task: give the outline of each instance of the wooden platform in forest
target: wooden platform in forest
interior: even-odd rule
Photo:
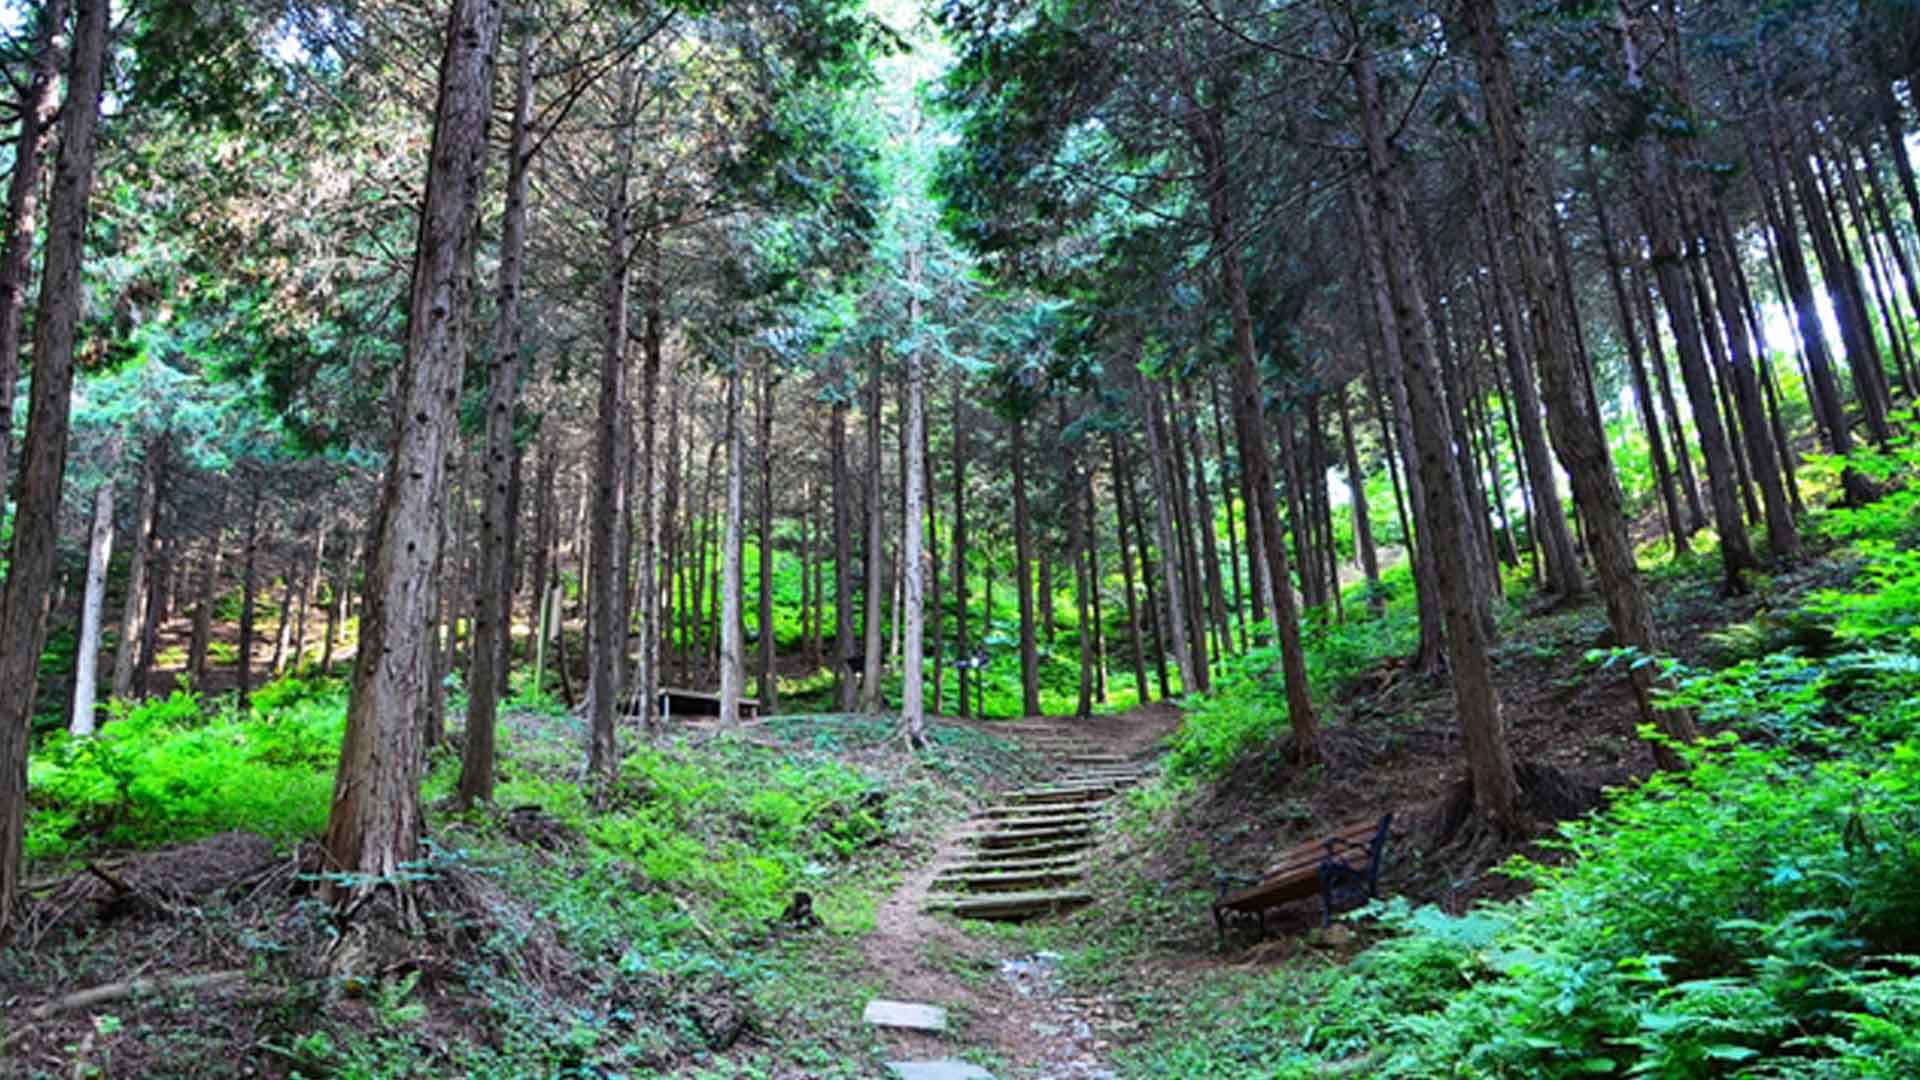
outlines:
[[[663,687],[658,691],[660,718],[666,720],[674,716],[719,716],[721,699],[719,694],[680,688]],[[742,697],[739,701],[740,718],[744,720],[757,717],[760,704],[757,699]]]

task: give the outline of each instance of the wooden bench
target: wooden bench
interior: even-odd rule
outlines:
[[[1266,911],[1281,904],[1319,894],[1323,904],[1323,925],[1329,925],[1336,905],[1376,894],[1381,857],[1393,817],[1390,812],[1376,820],[1360,821],[1339,829],[1321,840],[1297,846],[1283,853],[1257,883],[1230,890],[1225,881],[1213,906],[1214,920],[1222,941],[1229,923],[1256,922],[1264,935]]]
[[[663,687],[659,691],[659,714],[663,722],[674,715],[691,716],[718,716],[720,712],[720,695],[684,689]],[[756,718],[759,706],[757,699],[742,697],[739,702],[740,719],[745,720]]]

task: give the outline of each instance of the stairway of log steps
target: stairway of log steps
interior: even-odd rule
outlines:
[[[1001,795],[1000,801],[978,814],[961,838],[962,848],[935,874],[922,909],[975,920],[1022,921],[1090,903],[1095,895],[1083,885],[1085,859],[1093,847],[1110,800],[1148,774],[1149,766],[1126,756],[1105,751],[1084,736],[1056,723],[995,725],[1030,751],[1055,760],[1054,777]]]

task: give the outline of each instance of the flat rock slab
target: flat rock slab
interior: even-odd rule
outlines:
[[[867,1004],[863,1017],[865,1023],[876,1026],[932,1032],[945,1032],[947,1025],[947,1013],[944,1008],[926,1004],[874,999]]]
[[[940,1060],[925,1062],[888,1062],[887,1067],[898,1080],[995,1080],[985,1069],[971,1063],[953,1060]]]

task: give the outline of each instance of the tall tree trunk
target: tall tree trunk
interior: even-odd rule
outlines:
[[[1087,559],[1090,542],[1084,514],[1086,499],[1077,459],[1067,462],[1069,494],[1069,543],[1075,578],[1074,588],[1079,667],[1079,676],[1075,715],[1077,719],[1084,719],[1091,715],[1094,690],[1092,616],[1091,610],[1092,578]]]
[[[635,136],[627,126],[619,126],[606,217],[605,277],[601,299],[601,360],[594,441],[593,492],[589,547],[591,566],[586,585],[589,611],[589,778],[602,787],[614,781],[618,766],[616,727],[620,674],[628,640],[624,587],[616,564],[624,562],[625,541],[620,525],[624,519],[625,485],[621,473],[626,407],[632,244],[629,228],[630,192]],[[630,123],[636,109],[635,71],[627,66],[618,74],[618,113]]]
[[[1202,575],[1187,468],[1186,444],[1171,390],[1163,394],[1155,383],[1155,411],[1149,416],[1162,425],[1163,443],[1171,456],[1168,463],[1169,502],[1175,535],[1178,573],[1171,584],[1182,587],[1188,622],[1185,628],[1198,682],[1192,689],[1202,692],[1209,690],[1211,676],[1209,640],[1210,626],[1204,580]]]
[[[86,576],[74,665],[74,688],[68,729],[73,736],[91,736],[95,730],[95,700],[98,684],[98,658],[101,640],[103,610],[114,536],[115,495],[113,474],[116,470],[118,449],[116,445],[110,453],[104,477],[95,493]]]
[[[964,386],[956,386],[953,401],[953,421],[952,477],[954,514],[952,531],[954,600],[956,612],[955,652],[962,662],[957,665],[960,717],[967,718],[970,714],[968,693],[970,674],[976,670],[969,647],[968,628],[970,598],[967,569],[968,553],[966,494],[968,455]]]
[[[1172,506],[1175,502],[1172,477],[1173,467],[1169,460],[1166,434],[1160,418],[1158,390],[1141,377],[1138,381],[1138,392],[1144,407],[1154,511],[1163,577],[1160,584],[1166,597],[1165,611],[1155,610],[1156,617],[1165,616],[1160,625],[1162,644],[1171,644],[1183,694],[1199,693],[1206,679],[1204,662],[1197,660],[1191,638],[1187,594],[1181,583],[1180,558]],[[1162,698],[1170,696],[1163,686]]]
[[[855,704],[855,690],[852,672],[857,655],[853,651],[853,530],[851,489],[853,484],[846,446],[847,393],[843,391],[834,394],[829,420],[834,544],[834,598],[835,620],[833,670],[837,689],[836,700],[841,712],[852,712]],[[844,383],[844,372],[838,372],[837,382]]]
[[[1665,350],[1662,345],[1660,326],[1654,308],[1655,283],[1645,280],[1644,271],[1637,270],[1631,289],[1644,326],[1648,329],[1647,345],[1650,365],[1654,373],[1663,410],[1671,420],[1669,427],[1676,470],[1686,510],[1687,532],[1693,534],[1706,526],[1707,513],[1700,497],[1700,485],[1686,436]]]
[[[1163,631],[1163,611],[1154,584],[1157,577],[1140,508],[1139,490],[1133,483],[1130,455],[1122,453],[1121,464],[1127,475],[1123,481],[1127,491],[1126,505],[1134,512],[1129,519],[1133,526],[1135,547],[1139,554],[1143,597],[1143,631],[1152,644],[1155,682],[1161,700],[1171,700],[1167,663],[1167,637]],[[1250,536],[1257,536],[1257,532],[1250,532]]]
[[[224,528],[216,526],[205,542],[195,608],[193,614],[186,668],[190,684],[196,691],[205,691],[207,682],[207,658],[209,649],[213,611],[218,602],[218,589]],[[223,522],[226,500],[224,490],[216,506],[215,520]],[[329,660],[331,652],[331,641],[329,641]]]
[[[1861,247],[1861,259],[1867,270],[1866,285],[1881,316],[1881,325],[1887,334],[1896,369],[1901,377],[1902,387],[1909,398],[1915,394],[1915,386],[1909,344],[1898,327],[1899,317],[1890,284],[1883,279],[1882,264],[1876,253],[1876,231],[1864,208],[1864,200],[1849,148],[1844,144],[1834,146],[1832,154],[1844,203],[1854,226],[1854,233]]]
[[[478,585],[476,591],[473,676],[469,683],[461,769],[456,792],[457,804],[464,809],[493,800],[495,780],[495,747],[500,687],[510,644],[512,565],[509,543],[513,461],[518,457],[514,441],[521,345],[521,293],[526,254],[534,79],[538,40],[531,28],[521,29],[508,153],[505,208],[501,226],[501,249],[488,369],[489,386],[481,471],[482,495]]]
[[[1130,485],[1123,464],[1118,434],[1109,430],[1108,436],[1111,470],[1114,482],[1114,504],[1119,557],[1121,565],[1133,675],[1137,699],[1143,705],[1151,700],[1147,678],[1142,627],[1134,586],[1133,564],[1128,535]]]
[[[1376,238],[1361,244],[1371,300],[1371,312],[1379,325],[1384,367],[1377,381],[1390,391],[1381,404],[1391,403],[1392,425],[1382,416],[1382,432],[1391,430],[1402,460],[1408,515],[1402,516],[1401,527],[1409,544],[1420,636],[1411,665],[1416,672],[1431,673],[1443,668],[1446,651],[1446,603],[1439,589],[1439,576],[1432,564],[1434,553],[1425,536],[1432,514],[1420,454],[1413,428],[1405,371],[1409,363],[1394,318],[1396,310],[1386,263],[1386,248],[1378,226],[1373,224],[1376,213],[1356,187],[1352,199],[1354,217],[1362,235]],[[1529,518],[1530,532],[1539,532],[1538,516]]]
[[[1505,36],[1499,28],[1495,0],[1463,0],[1461,10],[1471,34],[1519,260],[1522,288],[1531,301],[1531,314],[1540,332],[1539,362],[1546,398],[1548,424],[1559,459],[1567,471],[1586,525],[1589,550],[1616,641],[1652,657],[1660,648],[1646,592],[1637,573],[1618,484],[1599,416],[1583,382],[1579,362],[1565,329],[1561,276],[1552,270],[1545,205],[1524,138],[1524,126],[1513,84]],[[1653,664],[1630,664],[1630,676],[1643,721],[1655,724],[1675,742],[1688,742],[1695,736],[1691,716],[1681,710],[1655,708]],[[1682,764],[1668,744],[1655,743],[1653,752],[1664,768]]]
[[[1380,580],[1378,556],[1371,528],[1369,509],[1365,490],[1366,478],[1362,470],[1355,442],[1350,412],[1348,386],[1342,386],[1337,392],[1347,483],[1350,490],[1356,546],[1364,575],[1370,586],[1370,604],[1379,610],[1384,604],[1384,596],[1379,592]]]
[[[756,683],[761,707],[770,714],[779,711],[777,677],[775,665],[777,640],[774,631],[774,605],[773,586],[774,568],[772,436],[773,432],[773,390],[776,381],[770,356],[761,373],[756,440],[759,453],[758,536],[758,667]]]
[[[1709,364],[1705,385],[1713,390],[1712,404],[1720,410],[1719,418],[1727,435],[1735,478],[1748,523],[1758,523],[1761,518],[1761,510],[1756,496],[1748,458],[1744,452],[1740,424],[1732,402],[1729,348],[1725,333],[1715,309],[1715,300],[1704,269],[1705,247],[1691,248],[1686,266]]]
[[[901,720],[909,745],[918,748],[928,746],[923,691],[926,554],[924,550],[923,526],[927,503],[924,481],[926,473],[925,448],[925,394],[923,364],[918,349],[910,349],[905,356],[907,404],[902,444],[906,454],[901,479],[904,490],[901,563],[904,618]],[[908,250],[907,276],[909,284],[908,325],[917,335],[921,316],[918,289],[920,278],[920,254],[917,248]]]
[[[1547,435],[1541,419],[1542,404],[1528,357],[1526,326],[1531,325],[1535,352],[1544,351],[1539,308],[1530,306],[1531,324],[1524,321],[1505,273],[1506,262],[1497,239],[1507,231],[1497,226],[1495,195],[1490,183],[1481,183],[1480,208],[1492,286],[1506,334],[1504,352],[1513,407],[1534,511],[1529,523],[1539,542],[1547,591],[1567,600],[1579,596],[1585,589],[1561,497]]]
[[[886,595],[882,584],[885,558],[882,480],[882,374],[880,366],[880,346],[875,344],[869,362],[867,414],[867,480],[865,491],[867,513],[863,631],[864,647],[861,693],[861,711],[870,714],[880,711],[882,699],[883,652],[882,627]]]
[[[1777,560],[1790,560],[1799,553],[1799,536],[1783,481],[1779,449],[1774,445],[1754,365],[1765,361],[1756,342],[1749,337],[1743,299],[1735,280],[1730,233],[1723,231],[1709,242],[1707,262],[1729,346],[1729,373],[1751,470],[1761,491],[1770,554]]]
[[[253,652],[257,606],[259,549],[261,545],[260,510],[264,481],[256,472],[251,479],[248,516],[245,534],[242,576],[242,595],[238,647],[237,699],[240,713],[245,716],[250,706],[250,695],[253,684]]]
[[[1644,432],[1648,441],[1655,482],[1662,505],[1676,559],[1690,552],[1689,530],[1682,518],[1658,412],[1647,371],[1636,317],[1630,302],[1609,214],[1596,184],[1591,196],[1599,228],[1603,254],[1618,312],[1619,322],[1627,347],[1630,374]]]
[[[1180,404],[1187,421],[1183,426],[1188,436],[1188,445],[1192,461],[1193,491],[1195,495],[1204,562],[1205,598],[1215,637],[1214,655],[1222,659],[1231,647],[1231,635],[1226,607],[1214,507],[1206,477],[1204,443],[1191,391],[1187,389]],[[1072,505],[1078,504],[1077,484]]]
[[[1219,450],[1220,470],[1220,497],[1224,510],[1233,601],[1232,606],[1239,651],[1244,654],[1249,646],[1246,618],[1247,590],[1242,579],[1240,543],[1240,527],[1236,520],[1234,491],[1238,488],[1230,461],[1223,410],[1216,380],[1209,376],[1208,385],[1214,441]],[[1256,590],[1255,595],[1256,622],[1262,617],[1259,613],[1262,603]]]
[[[1389,151],[1377,74],[1371,53],[1361,44],[1348,64],[1358,95],[1378,227],[1369,231],[1381,245],[1391,303],[1392,333],[1399,336],[1411,416],[1425,488],[1428,515],[1421,528],[1422,546],[1431,549],[1436,586],[1443,603],[1455,709],[1465,742],[1475,806],[1496,830],[1513,833],[1519,826],[1518,789],[1488,655],[1487,642],[1472,593],[1471,534],[1466,524],[1463,493],[1447,443],[1442,385],[1412,243],[1404,182]]]
[[[1033,550],[1026,484],[1027,458],[1025,415],[1015,415],[1011,425],[1011,460],[1016,558],[1015,573],[1020,620],[1020,661],[1023,716],[1037,716],[1041,714],[1038,673],[1038,654],[1034,622]]]
[[[1219,260],[1220,276],[1232,327],[1232,405],[1240,460],[1258,504],[1248,512],[1258,526],[1275,604],[1274,619],[1281,646],[1283,679],[1293,740],[1291,752],[1297,763],[1318,760],[1317,723],[1311,698],[1294,597],[1274,491],[1273,470],[1267,447],[1251,307],[1237,245],[1240,241],[1229,184],[1228,157],[1223,118],[1213,110],[1193,126],[1202,152],[1210,245]],[[1218,94],[1214,109],[1225,108]]]
[[[1739,505],[1738,476],[1703,351],[1703,328],[1695,312],[1679,227],[1665,195],[1656,190],[1644,200],[1653,252],[1653,271],[1674,334],[1678,363],[1691,408],[1697,438],[1706,467],[1709,498],[1715,526],[1719,534],[1725,585],[1732,591],[1744,590],[1744,574],[1757,567]],[[1650,174],[1648,187],[1664,186],[1661,168],[1654,160],[1655,150],[1649,147],[1642,157]]]
[[[11,406],[20,369],[20,346],[37,232],[36,223],[44,160],[52,140],[58,108],[59,38],[66,25],[67,0],[47,0],[39,9],[40,26],[34,42],[30,71],[19,104],[20,125],[16,137],[7,200],[4,244],[0,246],[0,398],[7,400],[6,423],[0,425],[0,505],[5,503],[14,478],[11,468]],[[4,915],[6,901],[0,898],[0,915]],[[6,922],[0,917],[0,931]]]
[[[744,683],[742,588],[742,547],[744,527],[743,485],[745,466],[745,436],[742,362],[736,353],[727,376],[726,416],[727,478],[724,539],[722,561],[719,687],[721,726],[734,727],[740,723],[740,704]]]
[[[1878,354],[1853,304],[1859,286],[1853,267],[1840,250],[1835,222],[1814,175],[1803,154],[1797,151],[1783,152],[1776,148],[1776,157],[1785,156],[1785,169],[1805,211],[1808,234],[1811,238],[1846,353],[1847,364],[1854,377],[1854,392],[1861,405],[1862,417],[1873,442],[1884,445],[1891,436],[1887,402],[1881,394],[1875,372],[1880,366]]]
[[[935,715],[944,714],[944,672],[945,664],[944,615],[941,580],[941,541],[938,526],[938,503],[929,430],[932,426],[927,417],[927,403],[923,401],[923,421],[921,426],[920,465],[923,499],[926,509],[925,573],[928,579],[927,591],[931,641],[929,649],[932,659],[932,710]]]
[[[145,607],[161,472],[165,466],[166,442],[162,435],[147,439],[142,451],[139,509],[135,525],[126,594],[119,624],[112,683],[112,696],[122,700],[132,693],[140,631],[145,621]]]
[[[427,694],[429,623],[435,597],[430,572],[444,518],[442,469],[456,435],[458,389],[463,374],[474,217],[491,109],[493,68],[501,18],[499,0],[454,0],[448,19],[431,155],[414,263],[405,358],[399,376],[394,439],[377,518],[366,588],[366,604],[331,812],[323,847],[327,871],[352,875],[327,887],[336,902],[385,884],[405,895],[404,875],[417,856],[422,823],[419,786],[422,757],[419,711]]]
[[[323,520],[315,530],[315,537],[312,553],[307,562],[301,578],[301,585],[297,601],[298,607],[295,624],[291,666],[296,673],[301,669],[306,649],[308,614],[314,603],[321,570],[324,564],[325,549],[328,532],[327,523]]]

